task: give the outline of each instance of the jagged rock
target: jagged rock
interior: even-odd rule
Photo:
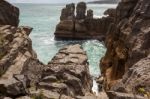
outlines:
[[[93,10],[89,9],[88,11],[87,9],[87,17],[85,18],[89,19],[93,19]]]
[[[86,9],[87,7],[85,2],[80,2],[77,4],[76,11],[76,19],[80,20],[81,19],[85,19],[86,15],[85,16],[86,12]]]
[[[73,20],[75,17],[74,13],[75,9],[75,4],[73,3],[69,4],[67,4],[65,8],[62,9],[61,14],[60,20]]]
[[[91,78],[89,74],[89,70],[88,66],[87,57],[84,51],[82,50],[80,45],[71,45],[73,46],[68,46],[61,49],[56,55],[49,63],[47,67],[43,72],[42,78],[43,78],[39,84],[38,85],[39,89],[43,88],[50,91],[59,93],[60,94],[65,94],[65,95],[73,97],[78,95],[81,96],[85,95],[86,92],[91,92],[92,82]],[[53,79],[52,81],[49,79]]]
[[[27,86],[28,82],[29,81],[24,78],[22,79],[24,80],[17,80],[16,78],[12,78],[10,79],[0,79],[0,93],[4,94],[3,95],[15,97],[15,96],[24,95],[27,93],[26,88],[28,85]]]
[[[43,69],[44,69],[44,64],[39,61],[38,59],[30,58],[26,61],[26,65],[22,68],[21,74],[26,75],[29,80],[30,80],[32,84],[35,84],[40,81]]]
[[[36,57],[36,55],[32,49],[31,42],[31,41],[28,36],[27,34],[30,34],[26,32],[29,32],[33,29],[29,28],[28,27],[28,31],[26,27],[24,30],[24,27],[16,28],[15,28],[11,26],[2,26],[0,29],[1,32],[0,32],[3,36],[5,41],[4,46],[5,51],[6,49],[6,54],[1,58],[0,63],[0,71],[1,75],[5,73],[5,71],[7,75],[6,76],[10,75],[14,73],[20,73],[21,71],[21,67],[22,69],[25,64],[25,61],[27,61],[29,57],[37,58]],[[11,37],[8,36],[11,35]],[[15,67],[19,66],[18,67],[18,68]],[[9,71],[8,69],[9,67]],[[6,71],[7,69],[7,73]],[[11,71],[12,70],[14,71]]]
[[[105,44],[107,48],[107,51],[105,55],[101,60],[101,65],[100,63],[102,74],[104,77],[104,81],[105,89],[119,92],[139,94],[143,96],[143,94],[138,93],[138,89],[142,87],[145,92],[144,93],[148,91],[149,93],[149,80],[150,78],[146,75],[149,75],[150,71],[149,64],[150,58],[148,58],[150,53],[150,47],[149,43],[150,43],[149,37],[150,33],[149,15],[148,12],[150,12],[149,6],[150,2],[150,1],[146,0],[122,0],[117,7],[115,13],[116,11],[115,19],[116,19],[109,29],[106,36]]]
[[[7,25],[18,26],[19,22],[19,9],[16,7],[15,7],[4,0],[1,0],[0,3],[0,25]]]
[[[104,17],[101,19],[94,19],[93,16],[93,11],[91,9],[87,11],[87,16],[85,15],[86,11],[86,3],[82,2],[81,2],[77,4],[76,10],[77,14],[75,19],[69,18],[66,16],[64,16],[68,14],[63,14],[66,10],[66,8],[62,10],[62,13],[61,18],[62,17],[59,23],[56,27],[55,36],[56,39],[93,39],[104,40],[105,38],[106,33],[109,28],[110,25],[113,21],[114,23],[114,17]],[[70,3],[68,6],[71,7]]]
[[[37,83],[39,80],[41,76],[43,65],[43,64],[38,61],[36,53],[33,51],[32,47],[32,43],[29,37],[30,31],[31,33],[32,28],[28,27],[19,27],[17,28],[9,25],[5,25],[0,27],[0,34],[3,39],[3,48],[4,48],[6,52],[0,60],[0,71],[1,75],[0,80],[0,91],[3,95],[7,96],[16,97],[23,95],[25,95],[28,93],[28,89],[27,88],[31,85],[30,81],[33,82]]]
[[[116,9],[115,9],[109,8],[111,9],[107,9],[104,13],[104,15],[109,15],[109,17],[115,17],[116,15]]]

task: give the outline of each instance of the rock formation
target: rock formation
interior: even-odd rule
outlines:
[[[91,92],[92,84],[92,80],[90,76],[89,71],[87,59],[87,57],[85,53],[81,48],[80,45],[75,45],[71,46],[68,46],[61,49],[59,51],[56,55],[49,63],[46,67],[47,67],[43,72],[42,79],[38,86],[40,88],[44,88],[53,92],[56,92],[60,94],[60,95],[64,95],[73,97],[80,96],[84,96],[87,92]]]
[[[32,48],[32,42],[29,35],[33,28],[26,26],[21,26],[17,27],[19,18],[17,15],[19,10],[15,7],[7,2],[2,0],[0,3],[0,13],[2,13],[0,19],[0,99],[56,99],[75,99],[75,97],[80,97],[80,99],[84,99],[86,97],[92,97],[96,98],[96,96],[91,93],[92,81],[89,71],[86,53],[79,45],[74,45],[65,47],[59,51],[49,64],[47,65],[42,64],[37,58],[36,54]],[[71,5],[67,5],[66,8],[70,8],[68,15],[74,17],[72,12],[74,9],[73,4]],[[8,11],[12,11],[11,13]],[[72,17],[68,17],[69,19]],[[13,19],[10,18],[15,18]]]
[[[73,3],[71,4],[66,5],[66,7],[62,9],[61,13],[60,20],[73,20],[75,17],[74,13],[75,9],[75,4]]]
[[[77,13],[76,18],[77,20],[84,19],[85,19],[86,15],[85,16],[86,12],[86,7],[87,9],[86,4],[85,2],[81,2],[77,4],[76,11],[76,15]]]
[[[40,71],[42,70],[42,68],[43,64],[38,61],[36,53],[34,52],[32,48],[32,44],[30,38],[28,37],[32,29],[33,28],[27,27],[16,27],[8,25],[3,25],[5,26],[0,26],[0,30],[1,40],[3,40],[3,43],[1,43],[1,51],[2,49],[0,60],[0,76],[1,74],[0,81],[0,92],[2,96],[16,97],[24,95],[28,94],[27,93],[27,89],[30,85],[30,81],[31,82],[35,83],[39,81],[40,77]],[[32,68],[33,68],[35,69],[31,69]],[[32,71],[34,70],[34,72]],[[39,71],[37,70],[41,70]],[[30,67],[31,66],[33,67]]]
[[[101,64],[100,66],[105,82],[104,80],[105,89],[108,90],[120,92],[128,94],[128,93],[137,94],[143,96],[145,96],[144,95],[148,97],[150,92],[150,75],[150,63],[150,57],[149,59],[150,51],[150,44],[149,46],[150,40],[150,23],[149,25],[150,19],[150,1],[148,0],[123,0],[118,4],[118,8],[117,6],[116,10],[108,10],[105,12],[109,14],[108,18],[113,16],[115,20],[110,27],[107,33],[106,37],[105,44],[107,48],[107,51],[105,55],[101,60]],[[114,95],[116,98],[116,95],[122,95],[120,94],[114,94],[114,92],[110,92],[109,95]],[[116,14],[112,14],[116,11]]]
[[[19,22],[19,9],[13,6],[4,0],[0,0],[0,25],[7,25],[18,26]]]
[[[56,26],[55,37],[57,39],[96,39],[103,40],[110,24],[111,23],[114,21],[113,18],[108,17],[104,17],[101,19],[94,19],[93,16],[93,10],[87,10],[87,16],[86,13],[87,6],[86,8],[86,3],[82,2],[81,2],[77,4],[76,11],[76,17],[75,14],[75,6],[74,4],[70,4],[66,5],[66,7],[62,10],[59,24]]]

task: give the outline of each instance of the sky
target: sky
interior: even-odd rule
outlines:
[[[93,1],[91,0],[6,0],[12,3],[66,3],[73,2],[86,1]]]

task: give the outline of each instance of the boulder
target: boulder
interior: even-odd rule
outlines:
[[[19,75],[15,76],[14,74],[14,77],[10,79],[0,79],[0,93],[2,93],[4,95],[14,97],[22,95],[25,95],[27,92],[26,87],[27,89],[28,83],[27,77],[26,79],[24,75]]]

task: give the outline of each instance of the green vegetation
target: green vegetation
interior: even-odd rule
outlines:
[[[42,91],[37,95],[32,96],[32,99],[45,99],[43,94]]]
[[[146,91],[144,87],[139,87],[138,89],[138,93],[144,96],[149,98],[150,96],[150,92]]]

